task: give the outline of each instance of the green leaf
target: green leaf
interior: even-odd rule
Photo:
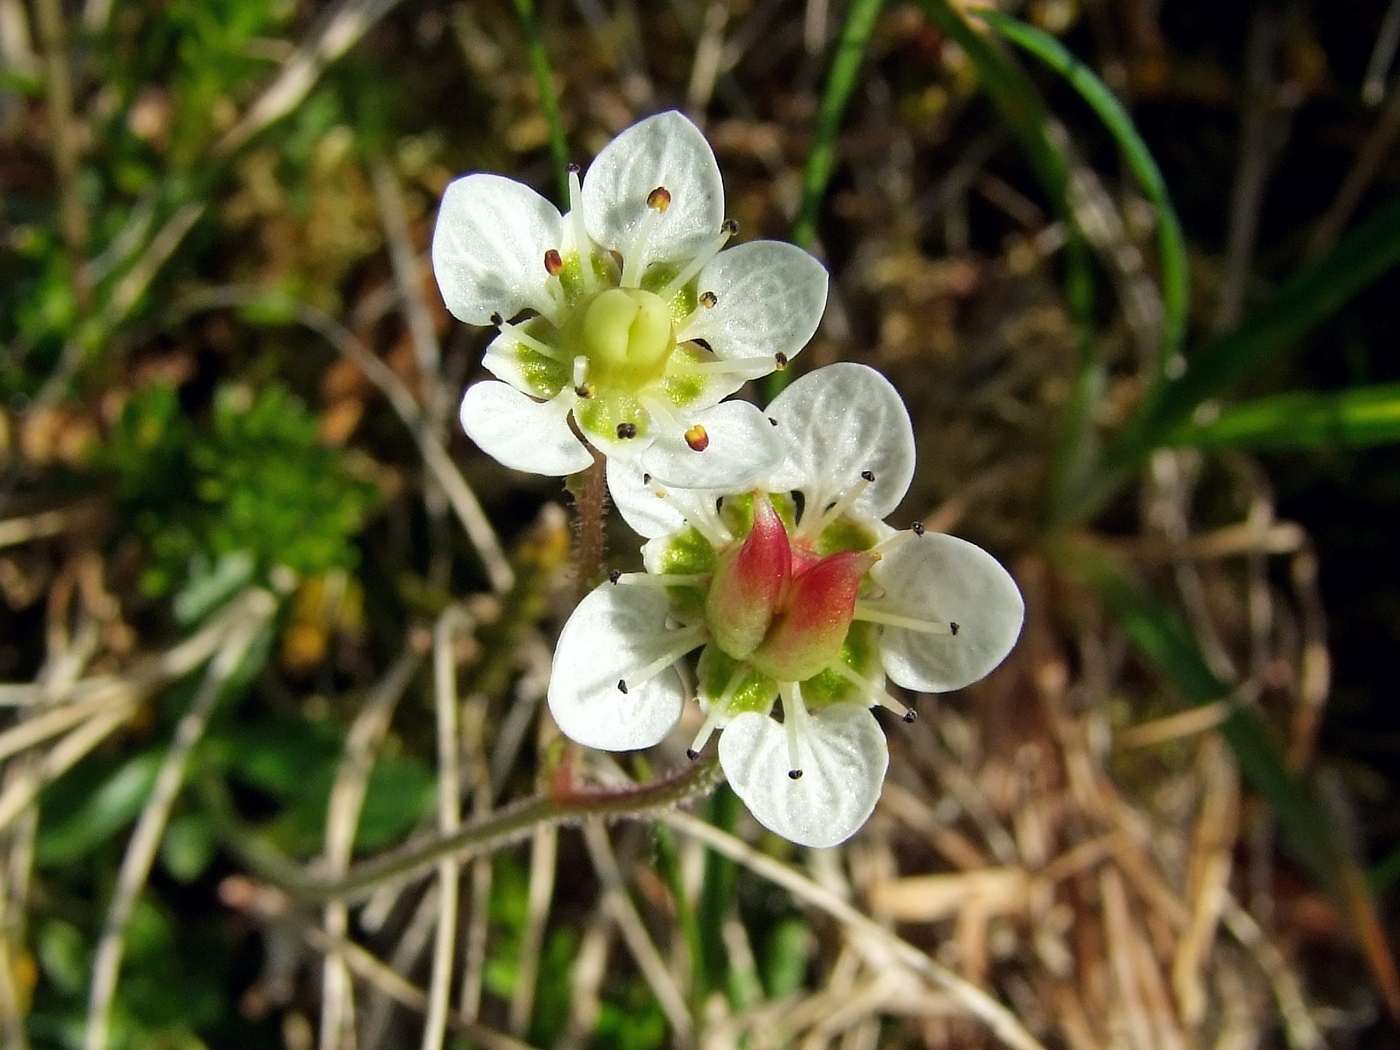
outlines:
[[[74,996],[83,989],[90,977],[91,963],[88,946],[81,931],[74,924],[58,919],[52,919],[40,925],[36,939],[37,956],[44,975],[59,991]]]
[[[36,859],[41,867],[59,866],[70,863],[90,854],[134,819],[148,796],[162,756],[158,751],[147,751],[128,760],[83,794],[79,803],[67,812],[50,813],[39,829],[36,847]]]
[[[1170,444],[1209,448],[1227,447],[1278,448],[1365,447],[1400,441],[1400,383],[1357,388],[1337,393],[1299,392],[1254,400],[1225,408],[1213,420],[1181,428],[1167,440]]]
[[[805,985],[809,959],[814,946],[814,935],[808,922],[800,918],[790,917],[780,921],[769,936],[763,966],[763,979],[769,999],[779,999],[799,992]]]
[[[192,813],[174,819],[169,824],[160,845],[160,857],[165,867],[175,879],[183,883],[190,883],[203,874],[214,855],[217,845],[217,834],[211,819],[206,814]]]

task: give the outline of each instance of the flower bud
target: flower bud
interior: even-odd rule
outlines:
[[[715,641],[723,652],[737,660],[743,660],[763,642],[776,611],[784,600],[791,574],[791,550],[785,526],[766,495],[755,496],[753,526],[743,543],[721,555],[705,601],[706,622]]]
[[[880,556],[867,551],[843,551],[824,558],[791,580],[782,610],[776,617],[763,640],[747,658],[755,668],[780,681],[800,681],[816,675],[837,659],[852,622],[859,585]]]

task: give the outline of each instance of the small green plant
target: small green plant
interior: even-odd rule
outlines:
[[[286,567],[303,576],[356,565],[354,538],[376,496],[372,485],[354,475],[343,453],[320,443],[316,422],[299,399],[277,384],[256,393],[237,384],[219,387],[206,423],[198,426],[183,413],[177,391],[168,385],[146,388],[128,403],[107,448],[98,455],[100,464],[115,475],[119,509],[147,547],[149,558],[141,583],[148,594],[163,595],[216,573],[233,558],[245,578],[266,580],[276,567]]]

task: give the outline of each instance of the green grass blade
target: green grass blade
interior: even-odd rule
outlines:
[[[561,203],[567,208],[568,194],[568,182],[567,171],[570,159],[566,135],[563,126],[548,55],[543,43],[536,14],[534,0],[512,0],[524,34],[530,67],[537,86],[542,111],[549,129],[551,154],[558,184]]]
[[[1347,843],[1311,785],[1288,768],[1281,745],[1255,708],[1233,703],[1219,728],[1247,782],[1269,803],[1299,864],[1339,898],[1380,990],[1390,1005],[1400,1003],[1400,984],[1367,881]],[[1066,554],[1066,564],[1095,589],[1110,615],[1147,660],[1163,673],[1188,701],[1196,705],[1229,700],[1233,690],[1213,674],[1186,622],[1132,580],[1123,565],[1103,553],[1077,551]]]
[[[815,243],[817,214],[835,168],[835,146],[842,119],[884,0],[853,0],[848,9],[818,109],[812,145],[804,169],[801,200],[791,235],[793,242],[807,250]],[[767,398],[771,400],[779,394],[793,377],[784,370],[771,373],[764,385]]]
[[[1326,258],[1296,273],[1238,328],[1215,340],[1193,355],[1185,373],[1167,383],[1159,399],[1144,404],[1115,447],[1114,457],[1117,462],[1138,461],[1176,429],[1186,424],[1200,404],[1229,390],[1235,383],[1280,360],[1306,333],[1340,309],[1352,297],[1400,263],[1400,199],[1381,209],[1340,243]]]
[[[1050,136],[1054,123],[1034,82],[1019,65],[997,47],[993,40],[970,24],[961,12],[945,0],[919,0],[919,7],[933,25],[955,42],[976,68],[981,85],[1002,120],[1015,137],[1056,214],[1064,221],[1068,236],[1066,255],[1067,298],[1079,337],[1080,356],[1069,403],[1057,438],[1049,484],[1049,517],[1052,524],[1066,517],[1071,500],[1068,494],[1084,487],[1086,477],[1095,476],[1099,445],[1095,428],[1096,406],[1105,382],[1104,366],[1093,336],[1094,286],[1089,246],[1071,208],[1068,193],[1070,170],[1065,155]]]
[[[1293,275],[1237,328],[1211,342],[1191,356],[1186,372],[1162,385],[1159,397],[1145,401],[1105,452],[1100,469],[1087,487],[1075,493],[1066,519],[1085,521],[1105,505],[1155,448],[1169,444],[1191,425],[1193,415],[1203,403],[1228,391],[1234,384],[1283,359],[1313,327],[1330,317],[1360,291],[1400,263],[1400,199],[1382,208],[1340,243],[1328,256]]]
[[[1158,243],[1164,313],[1161,353],[1158,360],[1157,377],[1162,375],[1167,363],[1184,342],[1189,305],[1189,277],[1184,236],[1161,172],[1126,109],[1097,75],[1074,56],[1053,36],[998,12],[980,10],[977,16],[1013,43],[1040,59],[1062,76],[1095,113],[1116,140],[1129,167],[1158,215]]]
[[[956,43],[977,70],[982,86],[999,115],[1020,145],[1056,212],[1070,220],[1070,229],[1075,229],[1067,202],[1069,169],[1064,157],[1049,138],[1050,116],[1036,87],[1022,68],[1002,56],[989,38],[974,28],[959,10],[946,0],[918,0],[918,7],[934,26]]]
[[[835,145],[841,121],[884,0],[854,0],[849,6],[817,113],[813,142],[804,171],[801,202],[792,233],[792,241],[804,248],[810,248],[815,239],[816,216],[830,180],[835,163]]]
[[[733,897],[738,871],[736,863],[712,851],[706,851],[698,912],[704,985],[711,990],[729,991],[728,974],[729,970],[728,953],[722,937],[723,926],[734,905]],[[739,799],[727,785],[722,785],[709,800],[709,823],[731,832],[737,825],[739,813]]]
[[[1170,444],[1209,448],[1228,447],[1279,448],[1363,447],[1400,442],[1400,384],[1360,387],[1337,393],[1293,393],[1254,400],[1228,407],[1211,421],[1182,428],[1170,440]]]

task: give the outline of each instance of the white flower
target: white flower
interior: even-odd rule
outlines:
[[[828,274],[815,258],[791,244],[758,240],[720,251],[738,227],[724,218],[723,188],[714,155],[700,131],[680,113],[667,111],[628,128],[601,151],[582,180],[570,171],[570,211],[565,215],[523,183],[481,172],[453,181],[443,198],[432,246],[433,265],[445,302],[459,320],[500,328],[483,361],[499,381],[479,382],[467,391],[461,407],[462,426],[480,447],[511,468],[549,475],[570,474],[590,466],[591,456],[569,425],[569,414],[588,441],[607,455],[640,459],[641,468],[667,483],[741,487],[769,470],[782,452],[755,405],[719,402],[746,382],[784,366],[811,339],[825,307]]]
[[[872,368],[838,363],[800,378],[769,405],[766,415],[784,447],[784,458],[753,491],[665,489],[629,464],[609,462],[609,484],[620,512],[649,541],[643,549],[648,572],[617,577],[588,594],[564,627],[555,656],[548,703],[563,732],[583,744],[607,750],[643,749],[660,741],[678,721],[688,692],[676,664],[703,646],[695,674],[706,722],[690,748],[694,756],[720,728],[719,760],[732,786],[762,825],[808,847],[836,845],[858,830],[875,807],[888,763],[887,743],[870,707],[883,706],[912,720],[912,713],[884,691],[885,678],[916,691],[957,690],[986,675],[1008,654],[1020,632],[1024,604],[1012,578],[995,559],[971,543],[921,529],[896,532],[882,521],[904,496],[913,473],[915,444],[907,412],[895,389]],[[781,696],[783,722],[770,717]]]

